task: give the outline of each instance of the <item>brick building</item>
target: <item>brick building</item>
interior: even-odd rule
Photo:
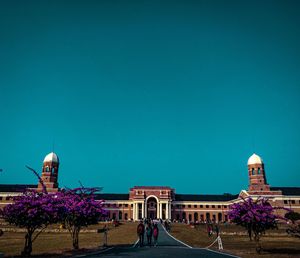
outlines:
[[[238,194],[209,195],[203,194],[177,194],[173,188],[166,186],[135,186],[129,190],[128,194],[98,194],[97,199],[105,199],[105,208],[108,212],[108,218],[119,220],[138,220],[144,218],[154,218],[168,219],[180,221],[194,221],[192,222],[209,220],[218,221],[228,221],[227,213],[231,204],[241,201],[242,197],[250,196],[254,198],[261,196],[267,197],[274,206],[279,206],[289,208],[300,213],[300,187],[271,187],[267,182],[264,164],[261,158],[254,153],[248,160],[248,171],[249,183],[248,190],[243,190]],[[41,177],[49,193],[59,191],[58,182],[58,176],[59,160],[57,155],[52,152],[45,157],[43,164]],[[33,188],[42,191],[42,186],[40,183],[36,185],[0,185],[0,207],[12,202],[12,197],[20,194],[27,188]]]

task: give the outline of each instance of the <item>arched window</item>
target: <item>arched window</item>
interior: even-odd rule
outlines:
[[[126,212],[124,215],[125,218],[123,219],[128,220],[128,214]]]
[[[198,213],[196,211],[194,214],[194,222],[197,222],[198,220]]]
[[[206,220],[209,221],[210,221],[210,213],[206,213]]]
[[[186,220],[186,213],[184,211],[182,214],[182,219]]]
[[[119,220],[122,220],[122,211],[119,211]]]
[[[54,166],[53,168],[52,166],[52,174],[54,174],[55,170]]]
[[[258,168],[258,172],[256,173],[260,174],[260,168]]]
[[[255,173],[255,169],[253,167],[252,169],[252,175],[256,174]]]
[[[218,213],[218,222],[221,222],[222,220],[222,213]]]
[[[49,167],[47,165],[45,169],[47,173],[48,171],[49,173]]]

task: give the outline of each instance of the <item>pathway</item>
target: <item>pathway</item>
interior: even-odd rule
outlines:
[[[166,232],[164,228],[159,223],[159,231],[158,246],[154,247],[145,246],[140,248],[137,244],[137,242],[132,246],[122,247],[118,247],[110,248],[104,251],[100,252],[96,254],[87,255],[84,257],[90,257],[97,258],[95,257],[110,258],[130,257],[135,258],[160,258],[164,257],[169,258],[180,258],[184,257],[195,258],[201,257],[206,258],[215,258],[234,257],[238,256],[229,255],[217,252],[202,248],[193,248],[182,242],[174,238]]]

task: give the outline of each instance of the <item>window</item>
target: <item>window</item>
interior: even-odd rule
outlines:
[[[197,205],[194,205],[194,208],[197,208]]]
[[[49,172],[49,168],[50,167],[46,166],[46,172]]]
[[[218,205],[218,208],[221,208],[221,205]]]
[[[284,200],[284,204],[288,204],[288,201],[286,200]]]
[[[185,205],[182,205],[182,208],[185,208]]]
[[[206,208],[209,208],[209,205],[206,205]]]
[[[253,167],[252,169],[252,175],[256,174],[255,173],[255,171]]]
[[[259,167],[257,171],[259,171],[256,173],[260,174],[260,168]]]
[[[133,204],[131,204],[131,207],[133,207]]]
[[[212,205],[212,208],[215,208],[215,205]]]
[[[203,208],[203,205],[200,205],[200,208]]]
[[[119,207],[122,207],[122,204],[119,204]]]
[[[176,205],[176,208],[180,208],[180,205]]]
[[[125,207],[128,207],[128,204],[125,204]]]
[[[191,205],[188,205],[188,208],[191,208]]]
[[[294,204],[295,204],[295,200],[291,200],[291,203]]]
[[[227,205],[224,205],[224,208],[227,208]]]
[[[54,166],[52,169],[52,174],[54,174],[55,170]]]

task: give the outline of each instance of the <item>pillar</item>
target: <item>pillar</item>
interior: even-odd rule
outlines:
[[[160,215],[159,217],[161,220],[162,216],[162,204],[161,202],[159,206],[160,206],[159,216]]]
[[[145,206],[144,204],[146,203],[142,202],[142,218],[143,220],[145,216],[144,212],[145,208]]]
[[[169,203],[166,203],[166,219],[169,219]]]

